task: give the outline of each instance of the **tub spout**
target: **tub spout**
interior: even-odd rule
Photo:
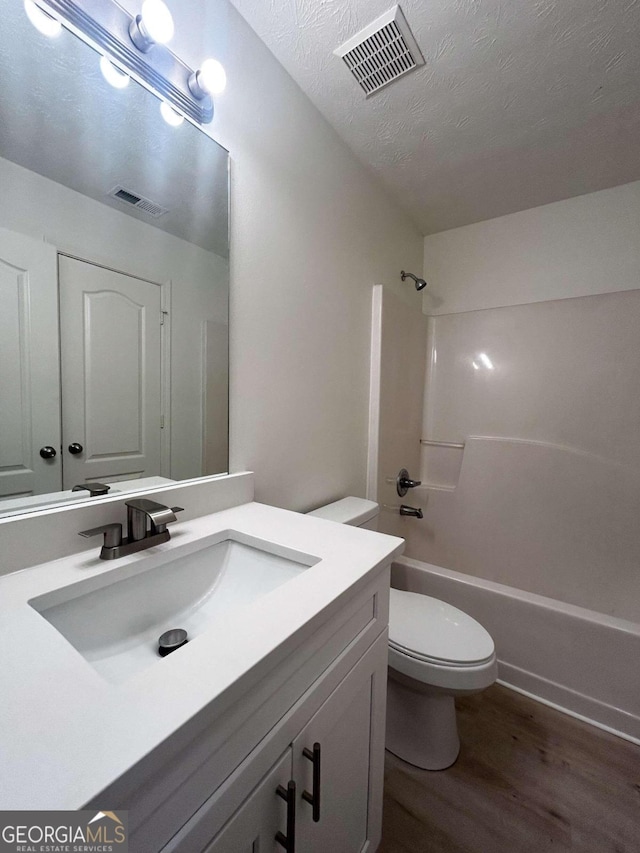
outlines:
[[[417,508],[405,505],[401,505],[399,512],[401,516],[405,516],[414,517],[419,519],[423,519],[423,513],[421,508]]]

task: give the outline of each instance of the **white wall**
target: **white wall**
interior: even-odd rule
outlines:
[[[172,425],[171,476],[178,479],[200,476],[202,472],[202,321],[208,319],[226,323],[228,308],[228,265],[225,259],[159,230],[15,164],[0,158],[0,186],[3,190],[0,208],[0,226],[49,242],[61,251],[161,283],[172,281],[171,321],[172,325]]]
[[[640,287],[640,182],[635,182],[426,237],[424,241],[424,276],[430,284],[423,297],[423,310],[428,314],[442,314],[634,289]]]
[[[408,297],[398,278],[401,269],[420,271],[423,241],[405,215],[392,204],[227,0],[187,0],[171,5],[177,26],[173,49],[195,66],[209,53],[224,62],[229,80],[225,94],[218,98],[211,132],[232,154],[231,234],[231,470],[255,470],[257,500],[294,509],[306,509],[345,494],[365,495],[366,478],[369,352],[372,286],[377,283],[394,285]]]

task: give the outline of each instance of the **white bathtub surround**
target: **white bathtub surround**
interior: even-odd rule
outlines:
[[[406,537],[407,545],[399,586],[444,599],[474,616],[495,638],[503,682],[629,738],[640,738],[640,682],[632,663],[640,653],[640,539],[636,514],[640,499],[640,453],[639,422],[640,351],[636,342],[640,318],[640,289],[616,292],[430,317],[422,438],[433,442],[422,446],[421,488],[412,493],[412,503],[423,507],[424,520],[400,519],[392,512],[383,513],[381,529]],[[497,264],[500,258],[487,255],[486,265]],[[477,286],[470,274],[468,296]],[[452,268],[458,264],[458,254],[451,255]],[[563,269],[569,272],[569,252]]]
[[[395,560],[392,572],[392,584],[398,588],[433,596],[460,608],[480,622],[494,637],[499,664],[499,682],[634,742],[640,743],[640,673],[634,662],[640,658],[640,628],[637,623],[611,617],[511,587],[436,566],[414,559],[403,557]]]
[[[440,316],[430,318],[429,361],[424,418],[424,438],[464,443],[463,451],[424,446],[422,477],[428,499],[424,522],[406,530],[408,556],[621,618],[640,622],[640,542],[636,512],[640,501],[640,400],[640,349],[637,344],[637,330],[640,325],[640,290]],[[459,456],[447,473],[435,454],[454,451]]]
[[[1,808],[32,809],[44,808],[77,809],[95,797],[176,732],[183,744],[244,695],[249,709],[251,692],[296,647],[322,629],[327,620],[377,576],[402,549],[402,541],[344,526],[328,528],[328,522],[253,503],[172,524],[172,540],[164,546],[111,562],[98,559],[99,542],[91,549],[0,578],[2,625],[15,639],[1,669],[3,782],[0,788]],[[174,552],[193,551],[203,541],[228,536],[228,531],[276,544],[276,548],[312,554],[317,563],[243,609],[219,615],[211,627],[174,655],[156,661],[117,684],[107,680],[28,602],[83,580],[99,588],[112,572],[140,574],[155,567]],[[85,525],[78,517],[88,510],[75,508],[76,527]],[[386,616],[386,601],[380,601],[378,611]]]
[[[640,504],[640,483],[637,471],[571,448],[543,443],[487,437],[471,437],[466,441],[460,478],[454,490],[437,488],[421,489],[417,501],[426,501],[424,523],[407,531],[407,555],[439,565],[619,618],[640,622],[640,539],[637,535],[637,509]]]

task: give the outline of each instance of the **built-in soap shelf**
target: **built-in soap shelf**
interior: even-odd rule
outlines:
[[[425,439],[421,439],[421,472],[422,488],[436,489],[447,491],[453,491],[457,486],[461,470],[465,443],[460,443]]]

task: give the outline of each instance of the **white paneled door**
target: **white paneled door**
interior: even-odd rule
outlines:
[[[61,487],[59,358],[58,345],[57,256],[55,247],[17,233],[0,228],[0,498],[19,497],[58,491]]]
[[[63,488],[68,489],[91,480],[108,481],[158,474],[161,470],[162,395],[161,390],[161,289],[159,285],[66,256],[60,256],[59,263],[63,451],[64,461]]]

